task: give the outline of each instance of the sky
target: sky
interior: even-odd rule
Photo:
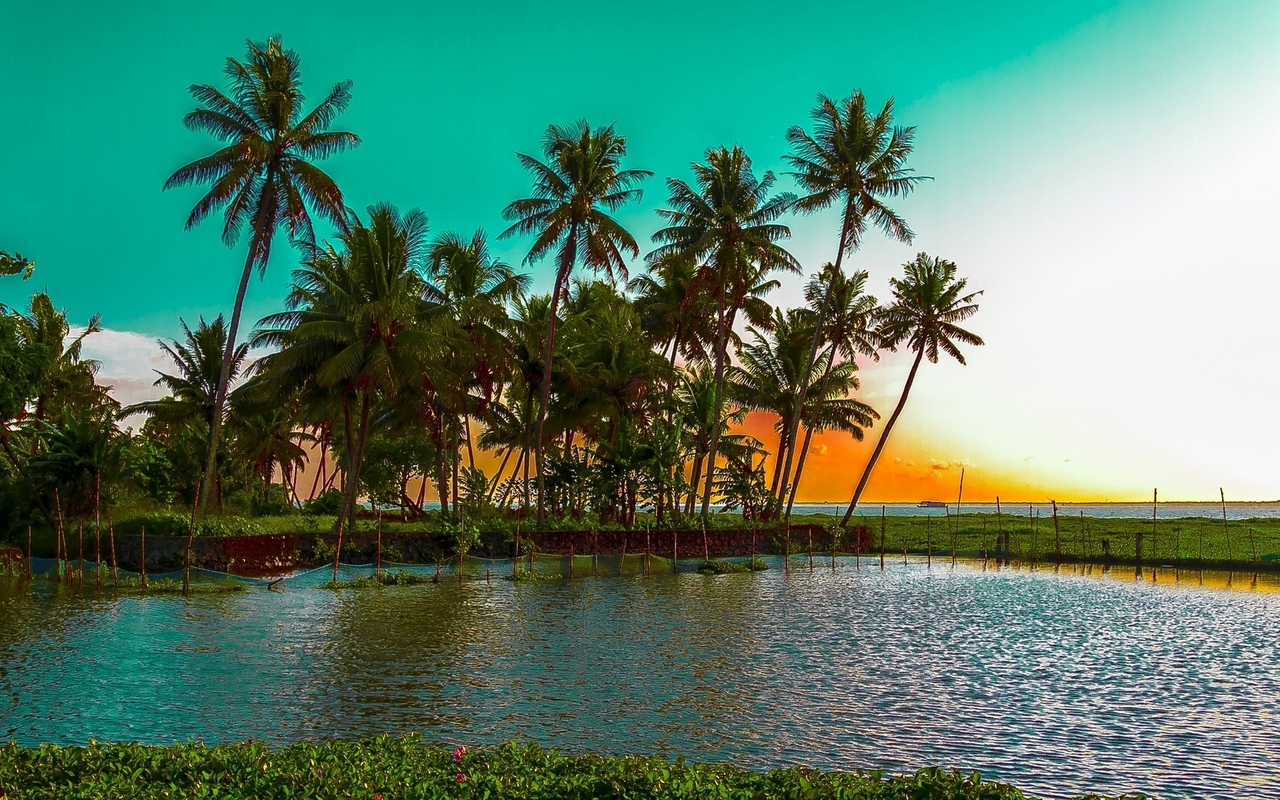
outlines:
[[[818,92],[840,97],[860,88],[875,105],[893,96],[899,122],[917,127],[913,168],[934,179],[895,206],[918,235],[909,247],[872,235],[846,265],[870,271],[872,292],[887,299],[889,278],[919,250],[953,260],[982,297],[971,327],[987,344],[966,350],[967,363],[925,364],[867,492],[867,502],[948,498],[965,469],[965,496],[977,500],[1136,500],[1159,488],[1163,500],[1280,498],[1280,431],[1274,412],[1280,376],[1273,362],[1280,339],[1272,310],[1280,285],[1280,3],[1084,0],[1058,3],[816,2],[787,15],[776,3],[385,3],[358,11],[336,2],[21,4],[6,11],[6,46],[0,53],[7,146],[0,149],[0,249],[20,251],[38,264],[31,282],[0,281],[0,302],[21,305],[33,290],[46,288],[76,323],[100,312],[106,329],[85,347],[126,402],[147,396],[160,356],[154,339],[178,335],[180,321],[229,311],[245,252],[224,247],[216,221],[186,232],[183,222],[199,190],[160,191],[173,169],[212,150],[213,140],[182,128],[190,83],[221,83],[223,59],[274,33],[301,55],[305,89],[313,100],[339,79],[354,80],[352,105],[336,126],[358,133],[364,144],[324,163],[355,209],[383,200],[427,212],[434,232],[502,229],[501,207],[529,190],[514,152],[536,152],[544,127],[581,118],[615,126],[628,140],[627,165],[654,171],[642,202],[618,215],[641,243],[657,228],[665,176],[683,177],[709,146],[741,144],[760,170],[784,171],[785,129],[805,122]],[[801,499],[847,499],[878,431],[860,445],[837,433],[817,438]],[[834,257],[838,219],[820,214],[791,218],[790,248],[810,273]],[[862,365],[862,398],[889,416],[906,376],[904,353]],[[265,279],[251,285],[245,313],[250,322],[279,308],[297,254],[278,246]],[[510,263],[521,263],[529,242],[509,239],[496,248]],[[796,278],[770,298],[781,305],[797,304],[803,279]],[[767,441],[772,421],[753,415],[745,427]],[[550,266],[534,264],[535,289],[549,289]]]

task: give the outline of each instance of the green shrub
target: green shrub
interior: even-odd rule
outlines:
[[[302,513],[308,515],[321,515],[336,516],[342,507],[344,499],[343,492],[335,488],[332,488],[323,492],[314,498],[304,503]]]
[[[189,531],[190,516],[171,511],[154,511],[130,516],[113,523],[118,535],[138,535],[144,526],[148,536],[187,536]]]
[[[560,572],[554,572],[524,569],[520,569],[513,573],[503,576],[504,580],[516,582],[529,582],[534,583],[561,580],[565,577]]]
[[[383,586],[396,586],[417,585],[431,582],[431,578],[418,574],[405,571],[383,571],[380,575],[374,574],[349,581],[331,581],[323,585],[323,588],[334,590],[375,588]]]
[[[160,747],[128,744],[24,748],[11,743],[0,749],[0,792],[14,798],[80,800],[153,800],[196,797],[271,800],[278,798],[421,800],[436,798],[540,799],[645,798],[652,800],[764,800],[768,798],[888,800],[1023,800],[1027,796],[1012,786],[983,780],[978,774],[928,769],[896,777],[878,772],[827,772],[797,767],[760,772],[725,763],[705,764],[648,757],[573,756],[527,744],[467,750],[428,744],[412,735],[404,738],[381,737],[357,742],[333,741],[272,749],[257,743],[220,745],[186,744]]]
[[[144,589],[140,576],[128,576],[120,579],[117,585],[118,590],[130,593],[161,594],[183,594],[182,581],[172,578],[150,579]],[[190,584],[191,594],[220,594],[244,591],[247,586],[236,581],[228,580],[218,581],[195,581]]]

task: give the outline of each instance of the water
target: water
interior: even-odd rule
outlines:
[[[1280,594],[1191,588],[1195,573],[1162,574],[1158,583],[1042,572],[892,565],[883,574],[866,560],[860,572],[844,560],[839,568],[710,577],[690,573],[530,584],[456,582],[337,594],[317,588],[322,572],[232,596],[103,599],[0,581],[0,739],[22,743],[263,739],[271,743],[418,731],[434,740],[472,745],[525,737],[572,751],[681,754],[760,767],[791,764],[904,771],[930,765],[975,769],[1038,794],[1143,791],[1164,797],[1258,797],[1280,791]]]
[[[1153,509],[1151,502],[1141,503],[1058,503],[1057,508],[1059,516],[1078,516],[1083,512],[1084,516],[1094,518],[1151,518]],[[1159,502],[1156,510],[1159,518],[1222,518],[1223,506],[1216,502]],[[1232,520],[1280,518],[1280,502],[1228,502],[1225,506],[1227,517]],[[948,508],[922,508],[914,503],[895,503],[883,505],[887,516],[946,516]],[[1052,504],[1047,501],[1030,504],[1013,502],[1002,503],[1000,509],[1003,514],[1026,517],[1033,513],[1045,518],[1052,515]],[[795,503],[793,514],[826,514],[843,516],[847,507],[847,503]],[[966,502],[959,505],[962,513],[996,514],[996,503]],[[854,514],[869,516],[880,516],[882,504],[861,504]],[[950,514],[956,514],[957,504],[953,501],[948,501]]]

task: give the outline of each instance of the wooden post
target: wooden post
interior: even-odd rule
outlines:
[[[926,515],[926,559],[927,569],[931,569],[931,518]],[[906,562],[905,555],[905,547],[904,550],[904,566]],[[948,511],[948,520],[949,518],[949,509]]]
[[[569,580],[574,580],[574,560],[575,552],[572,532],[570,534],[569,570]]]
[[[840,528],[833,528],[832,534],[831,555],[831,569],[834,571],[836,567],[836,557],[838,542],[838,536]]]
[[[190,517],[188,542],[185,553],[183,587],[183,595],[189,595],[192,552],[194,537],[196,512],[200,491],[200,483],[198,479]],[[337,563],[337,555],[335,554],[334,580],[336,581]],[[338,525],[342,525],[340,516]]]
[[[520,525],[520,520],[518,517],[517,522],[517,526],[514,538],[512,570],[512,577],[515,578],[518,573],[519,545]]]
[[[625,560],[627,540],[627,535],[625,530],[621,532],[622,542],[620,559],[619,570],[619,576],[621,576],[625,567]]]
[[[997,515],[997,541],[996,545],[997,557],[997,571],[999,567],[1000,557],[1003,554],[1007,562],[1007,544],[1003,542],[1002,518],[1000,502],[999,496],[996,497]]]
[[[957,503],[957,514],[954,523],[954,528],[952,531],[952,541],[951,564],[953,570],[956,564],[956,551],[958,535],[958,530],[961,520],[961,516],[963,489],[965,470],[962,466]]]
[[[1154,584],[1157,580],[1158,549],[1157,546],[1158,536],[1157,527],[1157,513],[1158,489],[1153,489],[1153,512],[1152,543],[1151,547],[1152,557],[1152,581]]]
[[[986,541],[987,521],[984,517],[982,521],[982,531],[981,538],[983,554],[983,570],[986,571],[988,560],[988,553]]]
[[[1032,569],[1039,559],[1037,528],[1036,523],[1038,520],[1038,511],[1034,509],[1031,503],[1028,504],[1032,538],[1031,544],[1032,556]]]
[[[112,564],[113,584],[118,588],[119,582],[118,565],[112,516],[109,511],[108,516],[108,523],[110,544]]]
[[[78,576],[82,586],[84,581],[84,557],[83,546],[84,548],[83,522],[78,523],[79,552],[78,559]]]
[[[704,562],[709,560],[709,550],[705,519],[702,524],[702,533],[704,541]]]
[[[1052,500],[1052,511],[1054,527],[1055,541],[1056,563],[1060,567],[1062,559],[1060,532],[1058,516],[1056,506],[1056,500]]]
[[[678,531],[673,528],[672,532],[673,540],[673,550],[672,569],[672,573],[675,574],[678,562]]]
[[[651,549],[650,528],[648,523],[646,523],[646,546],[644,560],[644,571],[646,575],[651,575]]]
[[[1227,514],[1225,506],[1225,496],[1220,486],[1220,497],[1224,531],[1224,536],[1226,544],[1229,564],[1234,561],[1227,519]]]
[[[809,571],[813,572],[813,538],[812,527],[810,527],[808,533],[808,551]]]
[[[141,584],[143,589],[147,589],[147,564],[145,542],[145,525],[140,527],[141,543],[141,557],[140,561],[141,577]]]
[[[592,577],[598,577],[598,531],[593,531],[593,545],[592,568]]]
[[[100,471],[95,473],[95,539],[96,543],[95,566],[96,585],[100,588],[101,584],[102,559],[101,556],[101,499],[100,495],[101,477]]]
[[[883,573],[885,567],[885,552],[886,530],[886,506],[882,504],[881,534],[880,541],[880,568]]]
[[[756,529],[753,527],[751,531],[751,542],[750,559],[749,563],[753,571],[754,569],[756,555]]]
[[[785,540],[785,551],[784,572],[789,573],[790,569],[790,549],[791,531],[789,522],[786,527]]]
[[[28,580],[33,580],[32,551],[32,526],[28,525],[27,548],[27,576]]]
[[[376,569],[375,573],[376,577],[380,579],[382,574],[382,546],[383,526],[382,511],[379,507],[377,514],[377,531],[376,554]]]
[[[55,582],[62,582],[63,574],[62,562],[67,553],[65,538],[65,523],[63,517],[59,489],[55,487],[55,500],[57,508],[57,527],[55,531]]]

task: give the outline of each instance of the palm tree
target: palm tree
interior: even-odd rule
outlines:
[[[519,234],[537,236],[524,262],[531,265],[554,250],[556,254],[556,276],[550,305],[543,363],[550,377],[560,299],[567,291],[572,269],[580,261],[595,272],[604,272],[611,280],[615,274],[626,277],[624,254],[636,257],[640,251],[633,237],[609,214],[642,197],[638,184],[653,173],[643,170],[622,170],[620,164],[626,153],[626,139],[616,134],[612,125],[593,130],[584,119],[568,126],[549,126],[543,137],[544,162],[523,153],[516,156],[534,179],[531,197],[512,202],[503,210],[503,218],[514,223],[500,235],[500,239]],[[538,515],[539,526],[545,521],[543,432],[551,386],[549,378],[543,381],[534,438],[539,490]]]
[[[175,363],[177,374],[154,370],[159,377],[153,384],[164,387],[170,393],[165,397],[128,406],[124,409],[123,414],[146,413],[163,423],[180,426],[194,420],[200,421],[208,433],[216,420],[216,400],[218,383],[221,375],[226,374],[232,381],[238,376],[248,355],[249,345],[243,344],[235,348],[228,369],[222,368],[229,334],[224,319],[220,314],[211,324],[200,318],[194,331],[180,318],[185,341],[158,341],[159,348]]]
[[[894,300],[885,311],[878,332],[885,346],[895,350],[903,342],[916,354],[899,401],[883,430],[861,476],[842,522],[843,527],[847,525],[892,429],[904,407],[922,359],[927,357],[931,363],[937,363],[940,350],[962,364],[967,363],[956,342],[972,346],[983,346],[983,339],[957,325],[977,313],[978,307],[974,300],[982,291],[963,294],[968,280],[956,277],[957,266],[953,262],[919,253],[915,260],[904,265],[904,279],[890,279]]]
[[[208,461],[200,505],[206,505],[214,471],[218,434],[230,379],[230,368],[249,279],[256,266],[260,274],[266,270],[275,231],[284,225],[292,240],[313,243],[312,212],[341,229],[346,227],[345,205],[337,184],[313,163],[360,144],[353,133],[327,130],[350,101],[350,80],[337,83],[314,109],[304,114],[298,55],[283,48],[278,35],[264,44],[248,42],[245,62],[229,57],[223,70],[229,83],[227,94],[212,85],[192,85],[189,90],[201,107],[185,115],[184,123],[191,131],[204,131],[227,144],[221,150],[179,168],[166,182],[165,189],[196,184],[210,184],[209,190],[190,212],[186,224],[188,230],[219,210],[224,210],[223,242],[233,247],[246,225],[252,234],[236,297],[215,397]]]
[[[776,178],[771,171],[757,178],[742,147],[735,145],[731,150],[723,147],[707,150],[705,164],[693,164],[696,189],[680,179],[667,179],[670,208],[658,210],[659,215],[670,224],[653,235],[653,240],[661,245],[648,256],[651,262],[677,253],[703,263],[705,279],[716,293],[715,398],[707,474],[701,512],[704,517],[709,513],[720,428],[729,320],[760,282],[759,277],[774,269],[800,270],[795,258],[776,242],[790,237],[790,229],[777,223],[794,199],[786,193],[770,196]]]
[[[37,291],[30,299],[28,313],[15,315],[23,338],[29,345],[45,350],[49,359],[32,401],[33,415],[36,421],[62,417],[65,409],[74,407],[77,413],[91,409],[105,410],[112,414],[120,407],[108,394],[107,387],[96,385],[95,376],[100,366],[99,362],[81,357],[85,338],[102,331],[100,314],[89,320],[83,331],[71,339],[71,327],[66,313],[56,309],[49,294]]]
[[[334,575],[336,581],[344,522],[354,514],[364,450],[375,405],[395,396],[400,387],[421,378],[421,358],[433,350],[433,338],[428,329],[433,309],[423,298],[425,286],[422,276],[427,250],[427,218],[417,210],[402,215],[387,203],[370,207],[368,227],[354,216],[341,237],[341,251],[330,245],[314,248],[302,267],[297,270],[287,303],[289,310],[263,319],[252,343],[278,348],[255,365],[256,371],[285,391],[298,389],[306,402],[307,395],[336,398],[341,408],[346,456],[344,503],[338,517]]]
[[[876,327],[881,312],[876,298],[865,293],[868,272],[862,270],[846,275],[836,269],[834,264],[828,263],[820,274],[815,276],[806,287],[805,294],[810,308],[816,312],[824,305],[829,309],[825,335],[829,348],[823,359],[823,376],[818,383],[818,392],[813,411],[805,413],[815,418],[822,418],[825,403],[830,396],[828,385],[837,366],[837,357],[844,358],[840,365],[849,365],[850,372],[856,372],[858,355],[878,360],[881,343]],[[788,476],[783,476],[781,497],[787,498],[785,517],[789,520],[798,490],[815,428],[811,423],[807,428],[788,492],[787,487]],[[861,440],[863,432],[859,429],[855,438]],[[857,389],[855,378],[848,389]],[[878,419],[878,415],[866,407],[873,417]]]
[[[889,99],[878,113],[872,113],[861,91],[856,91],[840,103],[820,94],[811,115],[815,125],[813,135],[794,125],[785,135],[794,152],[784,157],[794,170],[789,174],[807,194],[798,199],[794,208],[810,214],[839,203],[841,211],[841,232],[832,275],[840,273],[844,256],[858,248],[869,223],[880,229],[892,239],[910,244],[914,236],[906,222],[884,203],[887,198],[904,197],[928,177],[917,176],[904,164],[912,151],[915,128],[893,125],[893,98]],[[825,300],[819,311],[814,339],[804,365],[796,407],[804,408],[810,376],[829,317],[829,305]],[[791,474],[790,459],[784,465],[784,474]],[[792,424],[798,427],[801,415],[795,413]],[[794,440],[799,428],[793,427],[789,437]]]

